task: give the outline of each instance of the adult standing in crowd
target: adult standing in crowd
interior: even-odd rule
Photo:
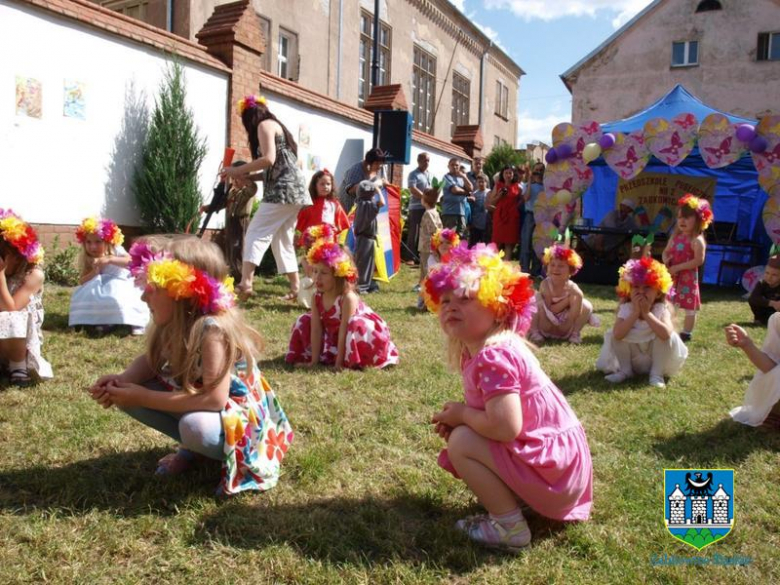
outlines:
[[[493,222],[492,241],[499,249],[504,251],[504,260],[511,260],[514,248],[519,240],[521,189],[518,176],[513,166],[506,166],[501,172],[493,190],[488,199],[488,208],[493,210]]]
[[[461,238],[465,238],[467,234],[466,215],[466,199],[471,196],[473,186],[466,174],[460,170],[459,159],[451,158],[448,164],[448,172],[444,178],[441,219],[444,227],[455,229]]]
[[[313,203],[306,188],[304,176],[297,165],[297,144],[289,131],[269,110],[264,97],[248,96],[238,102],[238,110],[247,133],[253,161],[245,165],[225,169],[224,175],[230,178],[246,179],[253,171],[263,171],[262,178],[264,182],[263,197],[258,209],[248,227],[243,248],[242,277],[236,289],[240,298],[245,299],[253,293],[254,272],[270,246],[276,262],[278,272],[287,276],[291,289],[283,298],[287,300],[296,300],[299,287],[298,268],[293,242],[295,225],[300,209]]]
[[[545,168],[543,162],[535,162],[533,166],[528,187],[524,190],[523,197],[525,201],[525,209],[522,221],[521,238],[521,250],[520,261],[522,271],[530,274],[537,275],[540,273],[539,259],[537,258],[532,245],[532,239],[535,226],[534,207],[538,198],[540,193],[544,190],[543,181]]]
[[[410,197],[407,212],[407,233],[406,246],[414,261],[419,261],[417,255],[419,234],[420,230],[420,223],[425,210],[422,203],[423,192],[431,187],[431,178],[428,169],[430,162],[430,157],[428,153],[422,152],[417,157],[417,168],[411,171],[408,176],[407,185],[410,192]]]
[[[369,180],[383,186],[386,184],[383,173],[382,165],[386,156],[384,152],[378,148],[372,148],[366,152],[364,159],[348,168],[340,186],[339,195],[339,199],[345,211],[349,214],[356,200],[358,185],[365,180]]]
[[[471,169],[467,174],[467,176],[472,185],[472,191],[477,189],[477,179],[480,174],[484,173],[484,158],[480,156],[475,156],[472,160],[472,165]],[[493,184],[492,179],[488,176],[488,189],[492,189]]]

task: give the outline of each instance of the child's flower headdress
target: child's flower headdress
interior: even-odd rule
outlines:
[[[357,278],[357,271],[355,265],[350,257],[339,244],[324,239],[320,239],[314,243],[307,255],[308,262],[312,265],[320,263],[332,268],[336,277],[344,278],[350,283],[356,282]]]
[[[266,98],[263,96],[247,95],[239,100],[237,105],[238,109],[239,116],[242,115],[245,110],[249,109],[256,108],[258,104],[266,105]]]
[[[31,264],[41,264],[44,256],[44,250],[38,239],[36,232],[32,227],[13,211],[9,209],[5,210],[0,207],[0,236],[11,245]]]
[[[619,270],[619,282],[617,288],[617,292],[619,296],[625,299],[629,299],[631,295],[632,286],[649,286],[657,290],[663,294],[667,294],[670,290],[672,286],[672,278],[666,266],[648,256],[641,257],[643,258],[628,260]]]
[[[431,251],[437,252],[440,245],[444,243],[449,243],[454,248],[460,244],[460,238],[458,234],[454,229],[448,228],[444,228],[436,231],[431,237]]]
[[[687,206],[691,208],[697,215],[701,224],[701,230],[705,231],[714,219],[714,215],[711,207],[708,201],[702,198],[698,198],[691,194],[687,194],[678,200],[678,206],[682,207]]]
[[[81,224],[76,231],[76,237],[79,243],[84,243],[88,234],[95,234],[102,240],[107,243],[116,246],[120,246],[124,241],[124,236],[117,224],[109,219],[99,219],[95,217],[90,217],[83,220]]]
[[[217,314],[235,306],[235,295],[233,291],[233,277],[227,277],[222,283],[205,272],[175,259],[168,251],[156,252],[144,243],[135,243],[129,251],[131,261],[128,267],[135,280],[137,286],[144,288],[149,285],[166,290],[173,300],[193,299],[202,314]]]
[[[337,234],[334,226],[324,223],[322,224],[308,227],[301,235],[299,239],[299,245],[306,250],[308,250],[319,240],[334,242]]]
[[[565,245],[559,243],[555,243],[551,247],[545,248],[542,262],[547,267],[553,258],[565,261],[568,265],[572,276],[576,274],[583,266],[583,261],[579,254],[574,250]]]
[[[452,249],[449,260],[432,268],[423,283],[422,296],[428,308],[436,314],[440,310],[442,295],[446,292],[452,292],[457,295],[476,299],[485,307],[491,310],[499,321],[506,320],[510,328],[522,335],[527,332],[536,309],[532,279],[513,265],[502,260],[503,252],[498,252],[494,245],[477,244],[470,250],[465,242]]]

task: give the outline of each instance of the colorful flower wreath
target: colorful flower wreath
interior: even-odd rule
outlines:
[[[332,268],[336,277],[344,278],[350,283],[356,282],[357,278],[357,270],[351,258],[340,245],[332,241],[321,239],[314,243],[307,255],[307,261],[312,265],[320,263]]]
[[[99,219],[95,217],[90,217],[83,220],[81,224],[76,231],[76,237],[79,243],[85,243],[87,234],[95,234],[102,240],[107,243],[116,246],[120,246],[124,241],[124,236],[117,224],[109,219]]]
[[[306,250],[310,249],[318,240],[324,240],[334,242],[336,239],[336,228],[329,224],[325,223],[308,227],[301,235],[299,239],[299,246],[303,247]]]
[[[458,234],[454,229],[448,228],[444,228],[436,231],[431,237],[431,252],[437,252],[440,245],[447,242],[452,248],[457,247],[460,243],[460,238]]]
[[[471,250],[465,242],[452,249],[448,261],[433,267],[423,282],[422,295],[427,307],[436,314],[440,310],[442,295],[446,292],[452,292],[459,296],[478,299],[479,303],[493,312],[497,320],[506,321],[513,330],[524,335],[530,326],[532,317],[536,310],[532,280],[528,274],[524,274],[515,266],[502,260],[503,252],[498,252],[494,245],[477,244]]]
[[[221,282],[201,270],[177,260],[167,252],[154,252],[147,244],[135,243],[129,251],[131,261],[128,267],[135,279],[136,285],[142,288],[151,285],[166,290],[169,296],[175,300],[193,299],[203,314],[217,314],[235,306],[235,295],[233,291],[233,277],[228,277]]]
[[[571,275],[576,275],[583,265],[582,259],[576,251],[568,247],[558,243],[552,244],[552,246],[545,248],[542,262],[547,267],[553,258],[565,261],[568,265],[570,267]]]
[[[39,241],[36,232],[32,227],[13,211],[9,209],[5,210],[0,207],[0,236],[11,245],[31,264],[40,264],[43,262],[44,250]]]
[[[698,198],[691,194],[687,194],[678,200],[678,206],[681,207],[688,206],[695,212],[699,219],[701,224],[701,230],[704,231],[709,227],[714,218],[714,214],[708,201],[702,198]]]
[[[238,109],[239,116],[241,116],[245,110],[249,109],[256,108],[258,104],[266,105],[267,101],[264,96],[247,95],[239,100],[237,105]]]
[[[617,293],[621,298],[630,299],[633,286],[650,286],[665,295],[669,292],[673,284],[671,276],[666,266],[648,256],[642,258],[629,260],[619,269],[619,282],[617,288]]]

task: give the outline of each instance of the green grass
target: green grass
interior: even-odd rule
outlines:
[[[268,494],[248,494],[223,502],[212,497],[219,466],[207,466],[192,475],[163,481],[152,476],[156,460],[173,448],[172,442],[115,411],[102,411],[83,391],[101,374],[119,371],[143,346],[142,339],[112,337],[96,340],[66,330],[69,289],[46,287],[45,355],[53,364],[56,380],[33,388],[0,391],[0,582],[115,583],[161,582],[180,583],[390,583],[403,582],[494,583],[759,582],[780,582],[778,513],[780,506],[780,433],[737,425],[728,418],[728,409],[739,404],[753,369],[741,353],[724,345],[723,324],[749,321],[749,310],[736,291],[705,290],[705,303],[686,368],[665,390],[651,389],[641,380],[613,387],[594,368],[603,332],[588,328],[582,346],[548,345],[539,350],[540,363],[563,390],[588,433],[594,464],[594,511],[589,523],[562,525],[531,514],[532,547],[517,557],[493,554],[470,544],[451,529],[456,519],[480,509],[466,488],[435,465],[440,443],[427,421],[443,401],[461,397],[459,377],[444,368],[442,339],[435,316],[414,311],[413,271],[406,270],[367,302],[387,320],[401,353],[401,365],[387,371],[343,372],[292,370],[282,363],[290,328],[300,310],[275,299],[284,292],[282,283],[257,284],[258,295],[247,306],[248,318],[268,340],[262,367],[289,414],[296,433],[279,485]],[[699,553],[668,535],[663,522],[663,469],[689,467],[735,468],[736,521],[733,533]],[[650,566],[651,555],[705,556],[752,556],[749,567]],[[585,286],[606,326],[612,324],[615,299],[609,287]],[[764,332],[748,325],[750,332],[761,342]]]

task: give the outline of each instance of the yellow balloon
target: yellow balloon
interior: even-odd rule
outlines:
[[[572,199],[572,193],[566,189],[562,189],[557,191],[555,195],[558,203],[561,205],[565,205],[569,203]]]
[[[601,154],[602,150],[599,144],[594,142],[586,145],[583,150],[582,155],[583,161],[587,164],[597,159]]]

